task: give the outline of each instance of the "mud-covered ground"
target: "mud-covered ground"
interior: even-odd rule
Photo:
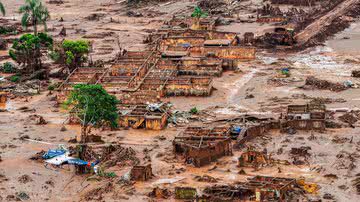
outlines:
[[[8,112],[0,112],[0,157],[0,201],[12,201],[15,195],[24,192],[30,197],[29,201],[86,201],[86,197],[97,187],[104,187],[110,181],[114,187],[108,189],[101,197],[93,200],[116,201],[149,201],[148,193],[155,187],[163,187],[173,191],[175,186],[190,186],[200,189],[210,184],[196,181],[194,176],[206,174],[216,178],[218,184],[242,181],[251,176],[258,175],[299,178],[304,176],[308,182],[316,183],[321,186],[318,195],[312,196],[321,198],[326,192],[334,196],[334,201],[359,201],[360,197],[352,185],[352,181],[360,171],[359,155],[360,143],[358,124],[354,128],[328,129],[324,133],[308,132],[298,132],[292,135],[271,131],[266,136],[257,138],[249,143],[260,150],[266,149],[274,158],[291,161],[290,150],[294,147],[307,146],[311,147],[308,163],[304,165],[280,165],[256,171],[250,168],[245,169],[246,175],[239,175],[238,158],[242,151],[234,151],[234,156],[224,157],[207,166],[195,168],[175,158],[173,154],[172,139],[190,122],[178,127],[171,125],[166,129],[161,131],[130,130],[104,131],[93,131],[101,136],[106,143],[115,142],[134,149],[145,162],[151,159],[154,177],[149,181],[125,185],[120,182],[119,178],[111,179],[87,180],[87,176],[76,176],[72,167],[57,168],[45,167],[43,163],[29,160],[35,153],[55,147],[59,144],[69,145],[68,140],[80,134],[79,127],[72,125],[63,125],[68,116],[67,112],[58,107],[52,96],[47,91],[32,97],[11,99],[7,105]],[[293,103],[304,103],[313,98],[327,98],[332,101],[327,105],[328,109],[360,109],[360,89],[354,88],[339,92],[334,92],[327,90],[301,90],[307,76],[314,76],[319,78],[342,83],[349,80],[360,85],[360,79],[351,77],[351,71],[360,67],[358,29],[359,23],[355,22],[351,27],[327,42],[325,46],[311,48],[299,53],[269,52],[258,52],[256,60],[239,64],[239,72],[226,72],[220,77],[214,79],[214,91],[210,97],[172,97],[165,100],[174,104],[174,109],[187,110],[196,107],[213,115],[209,119],[248,112],[272,113],[275,117],[280,114],[286,105]],[[52,18],[49,23],[50,33],[60,39],[57,35],[63,26],[68,30],[66,38],[75,39],[83,38],[95,41],[93,59],[110,60],[119,49],[118,45],[131,50],[140,50],[144,48],[142,41],[145,36],[161,26],[163,20],[168,19],[175,13],[190,14],[195,1],[180,0],[169,3],[164,2],[139,8],[133,10],[142,13],[143,17],[126,17],[126,5],[110,0],[72,0],[59,5],[47,4]],[[239,22],[223,26],[219,29],[242,33],[248,30],[261,33],[272,26],[253,23],[244,23],[244,27]],[[7,18],[19,20],[21,15],[16,12],[23,0],[2,0],[7,9]],[[246,9],[239,11],[241,17],[253,14],[253,9],[260,5],[260,1],[246,1],[242,3]],[[44,125],[37,125],[28,117],[33,114],[41,115],[48,123]],[[279,80],[277,77],[279,70],[285,67],[290,68],[291,77]],[[131,167],[115,166],[112,170],[119,176],[126,174]],[[175,183],[163,184],[162,179],[177,179]],[[93,14],[97,16],[95,20],[86,19]],[[26,107],[31,110],[22,111],[20,107]],[[37,141],[28,141],[23,138],[29,138]],[[337,175],[329,179],[328,174]],[[351,39],[342,39],[346,35]],[[350,163],[349,156],[354,159]],[[61,17],[64,21],[59,23]]]

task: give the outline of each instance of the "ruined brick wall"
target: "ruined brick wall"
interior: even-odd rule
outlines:
[[[146,129],[151,130],[160,130],[164,129],[167,123],[167,116],[165,114],[160,117],[158,117],[146,118],[145,123],[146,121],[145,125],[146,123]]]
[[[188,44],[192,46],[200,46],[204,44],[205,40],[205,38],[203,37],[169,37],[171,38],[166,38],[161,41],[160,44],[160,50],[164,51],[170,46],[181,46],[185,44]]]
[[[221,157],[226,156],[232,155],[232,152],[231,139],[227,139],[227,140],[217,142],[211,146],[199,148],[190,148],[186,155],[186,158],[191,158],[195,162],[193,162],[196,167],[201,167],[201,166],[209,164],[211,162],[216,160]]]
[[[150,163],[149,165],[143,166],[134,166],[131,171],[131,178],[132,180],[141,181],[145,181],[149,180],[152,176],[152,169]]]
[[[223,59],[227,59],[244,60],[251,60],[255,59],[256,49],[252,47],[232,46],[228,46],[230,47],[201,47],[200,50],[202,54],[202,55],[207,56],[205,55],[215,54],[216,57]],[[191,52],[195,52],[199,51],[199,48],[191,48],[190,50]]]
[[[325,130],[325,120],[291,120],[284,122],[282,125],[283,128],[288,127],[289,127],[300,130],[317,130],[321,131]]]

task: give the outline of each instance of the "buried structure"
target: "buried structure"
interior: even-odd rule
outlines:
[[[228,135],[228,130],[221,129],[217,131],[212,129],[210,130],[203,128],[199,128],[189,127],[182,133],[176,137],[173,141],[174,150],[176,155],[182,157],[187,164],[192,164],[196,167],[200,167],[208,164],[222,157],[232,155],[232,146],[231,139]]]
[[[159,30],[147,38],[148,49],[143,51],[125,51],[122,55],[118,56],[111,67],[105,68],[88,68],[80,67],[74,70],[58,89],[59,93],[57,97],[59,102],[63,101],[72,89],[73,84],[100,84],[110,93],[115,95],[121,100],[123,104],[143,104],[146,102],[156,102],[160,101],[162,97],[171,96],[208,96],[212,93],[213,77],[220,76],[224,70],[233,70],[237,68],[239,62],[246,60],[254,60],[256,52],[254,47],[241,45],[239,36],[236,33],[216,31],[213,19],[201,19],[200,27],[195,30],[187,28],[178,29],[170,26]],[[166,23],[175,27],[179,21],[187,24],[190,19],[177,19],[175,18]]]
[[[242,182],[232,185],[216,185],[211,187],[207,187],[204,191],[204,198],[208,198],[212,201],[220,200],[231,201],[235,200],[238,201],[282,201],[297,200],[300,195],[301,197],[302,190],[298,185],[296,179],[286,178],[269,177],[263,176],[258,176],[251,178],[246,182]]]

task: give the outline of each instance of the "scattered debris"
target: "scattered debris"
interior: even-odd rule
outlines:
[[[202,176],[195,176],[194,179],[195,180],[200,182],[204,182],[215,183],[219,181],[215,178],[208,175],[204,175]]]
[[[169,189],[156,187],[147,195],[152,198],[163,199],[167,199],[173,194],[168,190]]]
[[[114,186],[112,182],[108,182],[101,186],[88,191],[84,196],[84,200],[89,201],[90,201],[94,200],[99,201],[103,200],[103,195],[107,193],[112,192],[114,188]]]
[[[47,124],[47,122],[42,116],[35,114],[33,114],[29,116],[30,121],[37,125],[43,125]]]
[[[31,177],[28,175],[23,175],[19,177],[18,180],[19,182],[25,184],[29,182],[33,181]]]
[[[337,92],[345,90],[349,88],[349,86],[339,83],[333,83],[326,80],[324,80],[318,79],[312,76],[306,78],[304,89],[305,88],[309,88],[307,87],[315,88],[323,90],[329,90]]]

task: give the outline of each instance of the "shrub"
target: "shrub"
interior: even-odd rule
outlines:
[[[5,62],[7,63],[4,63],[2,67],[2,71],[5,73],[15,73],[15,68],[14,64],[10,62]]]
[[[55,62],[64,64],[64,65],[68,67],[71,71],[76,68],[83,65],[83,63],[87,61],[87,56],[90,51],[90,45],[88,41],[84,40],[79,40],[75,41],[69,40],[64,40],[60,47],[55,47],[56,50],[52,54],[51,52],[50,56]]]
[[[55,90],[55,86],[53,85],[49,85],[48,88],[49,91],[51,91]]]
[[[20,81],[20,76],[14,75],[15,76],[11,76],[10,79],[11,82],[15,82],[16,83]]]
[[[195,107],[191,109],[190,108],[190,113],[193,114],[197,114],[198,113],[198,109]]]

